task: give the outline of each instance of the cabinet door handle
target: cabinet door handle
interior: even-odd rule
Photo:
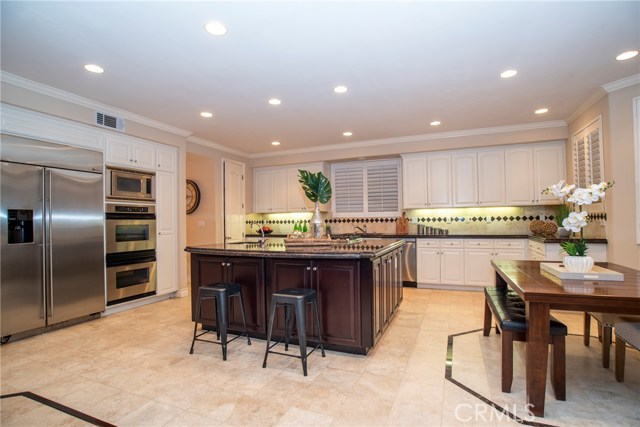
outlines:
[[[308,271],[312,270],[311,269],[311,267],[307,266],[306,269]]]
[[[313,267],[313,271],[317,271],[318,268],[317,267]]]

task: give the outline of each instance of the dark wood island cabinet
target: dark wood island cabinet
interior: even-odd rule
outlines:
[[[402,241],[387,240],[354,244],[336,244],[329,247],[287,249],[280,239],[272,239],[263,247],[257,244],[229,244],[193,246],[186,249],[191,255],[191,280],[192,318],[194,314],[198,287],[218,281],[231,281],[241,284],[250,335],[259,338],[265,337],[271,295],[274,291],[292,287],[309,288],[317,291],[323,337],[326,349],[365,354],[374,346],[390,323],[402,299]],[[230,329],[235,332],[242,331],[242,320],[237,302],[233,298],[230,309],[231,321]],[[279,312],[274,325],[274,336],[284,335],[284,314]],[[317,332],[314,323],[308,322],[307,335],[312,341]],[[213,314],[213,305],[203,308]],[[215,325],[215,320],[211,318],[210,325]],[[311,307],[307,315],[311,316]]]

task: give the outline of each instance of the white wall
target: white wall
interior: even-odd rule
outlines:
[[[605,200],[607,219],[607,237],[608,241],[607,256],[608,261],[636,269],[640,269],[640,246],[636,242],[635,208],[636,204],[634,150],[634,136],[632,99],[640,94],[640,85],[635,85],[613,92],[601,98],[570,123],[569,128],[570,136],[584,127],[590,122],[602,114],[605,175],[607,181],[616,181],[615,186],[606,193]],[[568,171],[572,171],[572,145],[567,143]]]

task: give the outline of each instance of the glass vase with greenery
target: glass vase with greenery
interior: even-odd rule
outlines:
[[[319,205],[320,203],[325,204],[331,199],[332,193],[331,185],[329,179],[320,171],[316,173],[313,173],[306,170],[299,170],[299,181],[306,196],[309,200],[315,204],[314,214],[313,215],[310,222],[313,228],[312,229],[314,238],[318,239],[323,235],[322,219],[320,214]]]

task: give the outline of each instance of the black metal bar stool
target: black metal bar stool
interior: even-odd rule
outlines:
[[[223,361],[226,361],[227,355],[227,344],[244,335],[247,337],[248,345],[252,345],[248,334],[242,294],[240,285],[235,283],[215,283],[213,284],[199,287],[195,316],[194,334],[190,352],[193,355],[195,340],[217,344],[222,346]],[[214,341],[198,338],[212,331],[210,330],[204,330],[203,324],[203,332],[197,335],[198,323],[203,323],[203,319],[201,315],[201,307],[202,301],[208,299],[215,299],[216,338],[220,341]],[[239,297],[244,327],[244,333],[236,336],[232,340],[227,340],[227,332],[229,320],[229,299],[232,297]]]
[[[320,318],[318,308],[316,290],[301,288],[287,288],[273,293],[271,301],[266,348],[263,364],[263,368],[266,368],[268,354],[273,353],[301,359],[304,376],[307,376],[307,357],[320,346],[322,357],[326,357],[325,356],[322,338]],[[299,341],[300,356],[296,356],[291,354],[270,350],[282,341],[278,341],[271,345],[270,343],[275,315],[277,307],[284,307],[285,311],[285,335],[284,339],[285,351],[288,351],[289,342],[291,331],[291,308],[293,308],[297,322],[298,341]],[[314,309],[316,326],[318,333],[318,343],[311,351],[307,353],[307,345],[306,326],[307,322],[306,313],[306,304],[312,304]]]

